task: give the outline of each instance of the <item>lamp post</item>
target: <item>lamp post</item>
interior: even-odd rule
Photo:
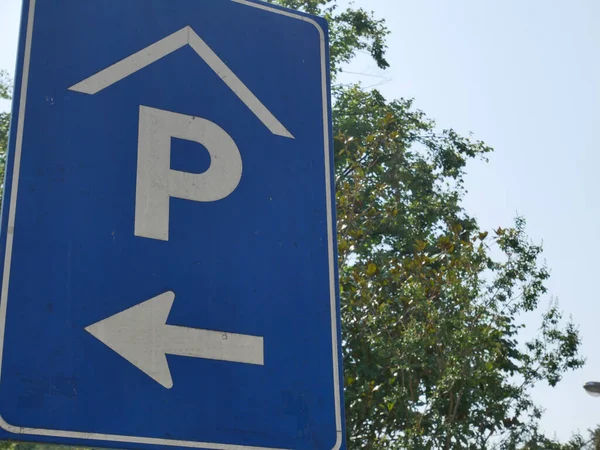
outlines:
[[[600,396],[600,382],[594,381],[589,381],[591,382],[586,382],[583,387],[589,395],[596,397]]]

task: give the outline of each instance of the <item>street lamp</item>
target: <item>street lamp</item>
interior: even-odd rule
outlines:
[[[596,397],[600,396],[600,382],[594,381],[589,381],[591,382],[586,382],[583,387],[589,395]]]

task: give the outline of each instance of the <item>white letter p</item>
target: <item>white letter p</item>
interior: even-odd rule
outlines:
[[[232,138],[218,125],[205,119],[143,106],[140,105],[135,215],[135,236],[168,241],[169,237],[169,198],[173,197],[201,202],[211,202],[225,198],[235,190],[241,178],[242,170],[242,162],[239,150]],[[211,160],[209,169],[200,175],[170,169],[172,137],[201,143],[208,150]]]

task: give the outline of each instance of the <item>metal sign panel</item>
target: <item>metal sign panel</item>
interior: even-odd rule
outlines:
[[[319,18],[249,0],[25,0],[6,173],[1,232],[2,284],[0,302],[0,429],[3,438],[101,446],[132,447],[165,446],[233,450],[302,449],[340,449],[344,445],[329,94],[329,76],[326,21]]]

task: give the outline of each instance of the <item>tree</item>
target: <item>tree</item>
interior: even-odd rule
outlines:
[[[542,248],[529,242],[525,234],[525,221],[519,217],[511,228],[499,228],[491,234],[481,230],[462,207],[464,166],[468,158],[483,156],[491,150],[482,143],[461,137],[451,130],[436,132],[433,125],[405,99],[388,103],[377,91],[365,92],[355,87],[338,89],[335,108],[336,148],[336,175],[346,395],[349,440],[358,448],[487,448],[493,444],[503,448],[516,448],[541,414],[527,393],[535,383],[545,381],[554,386],[566,370],[580,367],[578,332],[571,322],[561,327],[561,314],[555,301],[543,315],[539,337],[521,347],[518,339],[518,315],[537,309],[549,272],[539,261]],[[505,256],[500,262],[490,257],[493,245]]]
[[[542,247],[528,240],[523,217],[510,226],[484,232],[463,207],[465,164],[475,158],[485,158],[493,150],[482,142],[461,136],[452,130],[441,130],[407,99],[388,101],[376,90],[365,90],[359,85],[344,86],[335,81],[345,65],[359,51],[367,51],[381,69],[387,67],[385,39],[388,33],[383,21],[361,8],[339,9],[333,0],[270,0],[278,4],[325,16],[330,23],[333,93],[334,140],[346,413],[349,447],[356,449],[483,449],[585,449],[583,439],[562,445],[542,435],[537,428],[541,412],[528,393],[533,385],[543,382],[555,385],[566,371],[584,364],[578,353],[580,342],[576,326],[563,320],[556,300],[540,313],[539,335],[527,343],[519,339],[520,318],[524,312],[538,311],[549,273],[541,260]],[[0,131],[0,148],[6,148],[6,120]],[[11,94],[6,87],[0,93]]]
[[[6,158],[6,151],[8,143],[8,132],[10,121],[10,113],[6,112],[0,112],[0,179],[4,180],[4,173]],[[11,84],[8,75],[5,71],[0,70],[0,100],[10,100],[12,91]],[[0,199],[3,191],[3,185],[0,185]]]
[[[587,430],[587,437],[585,437],[579,432],[573,435],[571,439],[566,443],[560,443],[540,435],[536,430],[527,437],[526,442],[522,448],[525,450],[600,450],[600,426],[598,426],[594,429]]]
[[[530,448],[536,442],[551,442],[537,432],[537,421],[542,413],[529,397],[530,388],[541,381],[555,386],[565,371],[582,366],[577,329],[571,322],[564,323],[555,300],[541,314],[539,336],[526,344],[519,341],[520,315],[537,310],[550,272],[540,261],[542,248],[527,239],[524,218],[517,218],[512,226],[484,232],[462,206],[465,166],[469,159],[486,157],[492,149],[482,142],[463,137],[452,130],[440,130],[406,99],[387,101],[377,90],[363,90],[360,85],[349,86],[335,85],[334,89],[335,171],[336,180],[342,325],[348,438],[351,448],[474,448]],[[380,68],[385,68],[385,24],[363,9],[337,10],[335,3],[318,0],[281,0],[276,3],[327,16],[331,29],[332,79],[359,49],[369,51]],[[494,260],[492,247],[504,256]]]

